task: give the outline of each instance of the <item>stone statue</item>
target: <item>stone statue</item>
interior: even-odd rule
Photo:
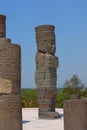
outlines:
[[[35,80],[37,87],[38,102],[39,108],[39,118],[50,119],[58,118],[60,117],[59,113],[55,112],[56,95],[56,88],[57,74],[57,70],[56,72],[58,65],[58,59],[55,55],[56,47],[55,41],[54,26],[52,25],[41,25],[43,26],[38,26],[35,28],[36,34],[37,49],[36,58],[36,65]]]
[[[21,97],[20,93],[21,81],[21,49],[19,45],[11,43],[11,39],[6,38],[6,16],[0,14],[0,130],[22,130],[22,114]]]
[[[0,38],[7,36],[6,35],[6,16],[5,15],[1,15],[0,13]]]

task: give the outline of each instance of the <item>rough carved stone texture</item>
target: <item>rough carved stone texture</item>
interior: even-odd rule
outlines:
[[[21,76],[20,78],[21,70],[21,60],[20,62],[21,57],[20,46],[15,44],[8,43],[4,43],[0,42],[0,82],[1,80],[0,84],[1,82],[0,87],[0,93],[19,93],[20,91],[20,82]],[[4,39],[6,42],[7,38],[6,41],[5,38],[2,40],[0,41],[4,41]],[[2,39],[1,37],[0,39]]]
[[[22,118],[22,113],[21,115],[22,111],[21,106],[20,95],[16,94],[18,95],[11,94],[7,94],[7,95],[2,94],[1,96],[0,94],[0,129],[3,130],[7,130],[5,129],[10,130],[22,130],[21,120]]]
[[[6,16],[5,15],[1,15],[0,13],[0,38],[3,37],[7,36],[6,35],[6,22],[5,24],[6,20]]]
[[[39,26],[35,28],[36,32],[36,36],[37,46],[37,51],[40,52],[54,55],[55,53],[56,46],[55,43],[55,37],[54,30],[54,26],[50,25],[42,25],[44,26]]]
[[[56,46],[55,41],[54,26],[52,25],[43,25],[35,28],[36,32],[37,51],[36,56],[36,65],[35,80],[37,87],[38,102],[39,108],[39,118],[52,119],[60,117],[58,113],[55,112],[56,95],[56,88],[57,74],[56,69],[57,71],[58,63],[58,59],[55,55]]]
[[[11,39],[5,38],[5,32],[6,30],[4,29],[5,25],[5,22],[6,16],[2,15],[0,15],[0,130],[22,130],[22,114],[21,97],[20,93],[21,81],[21,49],[19,45],[11,43]]]
[[[65,101],[64,106],[64,130],[87,130],[87,101],[86,100],[82,100],[74,99],[73,100]]]
[[[0,38],[0,42],[1,44],[4,43],[11,43],[11,39],[7,38]]]
[[[54,68],[54,69],[58,67],[58,58],[55,56],[49,54],[37,53],[36,56],[36,67],[37,69],[41,67],[48,68]]]
[[[37,90],[39,94],[38,95],[38,99],[40,100],[41,98],[41,100],[45,99],[50,100],[51,99],[55,99],[56,93],[56,87],[41,87],[43,88],[39,87],[38,86]],[[45,92],[45,96],[44,94]]]
[[[39,87],[37,88],[38,98],[38,103],[40,110],[40,112],[44,112],[55,111],[55,106],[56,100],[55,102],[56,94],[56,87]]]
[[[57,78],[56,69],[52,69],[46,68],[47,69],[43,68],[39,68],[38,70],[37,68],[35,75],[35,80],[38,88],[39,87],[55,87],[56,86],[56,82]]]

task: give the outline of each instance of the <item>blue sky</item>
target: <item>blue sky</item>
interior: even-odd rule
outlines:
[[[87,71],[86,73],[87,67],[87,0],[1,0],[0,3],[0,14],[3,14],[7,16],[7,22],[6,20],[7,26],[7,38],[11,38],[12,42],[12,43],[16,43],[20,44],[22,53],[22,59],[21,57],[22,63],[22,88],[32,88],[36,87],[34,79],[35,67],[35,61],[36,47],[35,30],[34,28],[39,25],[47,24],[51,24],[55,26],[56,44],[56,54],[59,58],[59,67],[57,70],[57,76],[58,78],[57,83],[57,87],[61,87],[65,80],[71,78],[73,74],[77,74],[84,84],[87,85]]]

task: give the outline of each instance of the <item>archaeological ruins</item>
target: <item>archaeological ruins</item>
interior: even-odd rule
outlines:
[[[21,87],[21,49],[20,45],[11,43],[11,39],[7,38],[6,37],[6,16],[1,14],[0,15],[0,130],[22,130],[22,114],[21,93],[20,94]],[[61,117],[59,113],[55,111],[56,98],[57,86],[56,88],[57,82],[57,69],[59,66],[58,57],[55,56],[56,48],[55,27],[54,25],[41,25],[35,27],[37,49],[35,57],[36,66],[35,75],[35,82],[37,87],[38,109],[38,117],[41,119],[57,119]],[[72,98],[74,99],[64,101],[64,105],[63,109],[64,111],[64,130],[87,130],[87,98],[80,99]]]
[[[37,87],[38,102],[39,112],[38,111],[39,118],[46,119],[51,119],[60,118],[59,113],[55,112],[56,95],[56,89],[57,73],[58,61],[58,57],[55,56],[56,46],[55,39],[55,35],[54,31],[55,27],[52,25],[43,25],[35,27],[36,37],[37,48],[36,57],[36,65],[35,80]]]
[[[22,114],[21,97],[20,93],[21,81],[21,49],[19,45],[11,43],[11,39],[7,38],[6,37],[6,16],[0,14],[0,130],[22,130]]]

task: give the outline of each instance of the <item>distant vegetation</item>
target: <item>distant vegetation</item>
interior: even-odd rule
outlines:
[[[37,98],[37,96],[36,89],[23,89],[21,90],[22,102],[22,107],[38,107]]]
[[[56,107],[58,108],[62,108],[63,106],[64,101],[66,100],[70,100],[72,95],[77,95],[77,97],[78,99],[85,98],[87,97],[87,88],[85,88],[84,84],[82,84],[80,79],[79,79],[77,75],[73,75],[71,79],[70,80],[66,80],[64,84],[63,88],[59,88],[57,89],[56,102]],[[38,107],[38,105],[37,94],[36,89],[21,89],[22,103],[22,107]]]
[[[69,100],[72,94],[77,94],[79,99],[82,98],[83,98],[87,97],[87,90],[85,89],[86,90],[82,90],[75,88],[74,89],[70,88],[64,89],[66,88],[63,89],[60,91],[57,90],[56,105],[57,108],[62,108],[63,106],[63,104],[65,100]],[[38,107],[37,96],[37,94],[36,89],[23,89],[21,90],[22,100],[22,107]]]

